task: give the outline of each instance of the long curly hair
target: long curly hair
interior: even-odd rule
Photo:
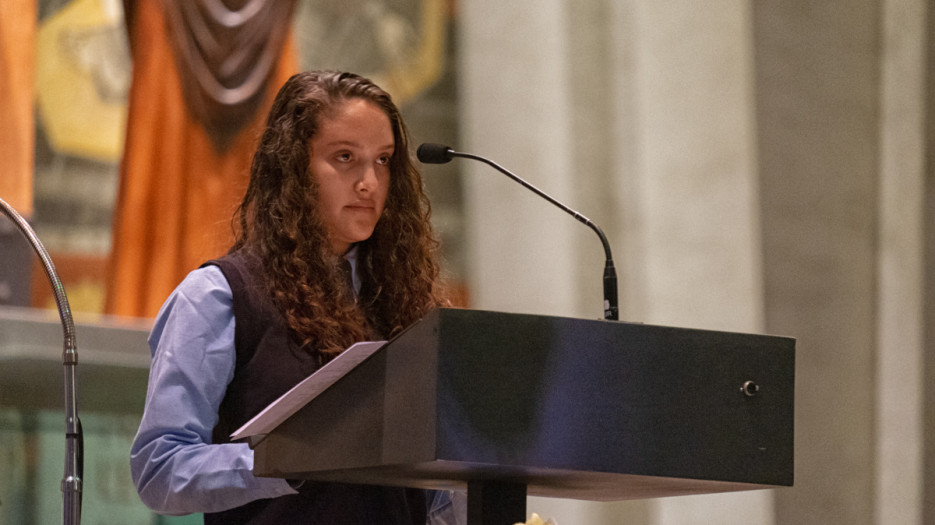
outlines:
[[[282,86],[274,101],[252,165],[248,189],[234,217],[236,240],[230,251],[243,250],[257,265],[256,270],[275,306],[285,320],[302,349],[327,360],[354,342],[377,337],[391,337],[435,307],[444,304],[439,285],[438,244],[430,223],[431,206],[423,191],[421,177],[412,160],[407,129],[390,95],[367,79],[347,72],[321,71],[295,74]],[[339,268],[340,260],[332,254],[325,225],[318,211],[318,187],[310,171],[310,142],[322,120],[342,103],[355,98],[368,100],[383,110],[389,118],[396,146],[390,161],[390,183],[384,211],[370,239],[357,243],[357,266],[362,285],[358,299],[348,292]]]

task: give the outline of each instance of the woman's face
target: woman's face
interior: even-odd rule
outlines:
[[[311,152],[310,170],[319,187],[319,210],[327,229],[333,253],[340,255],[346,252],[352,243],[366,240],[371,236],[384,208],[390,181],[389,164],[395,150],[394,135],[388,116],[376,104],[364,99],[354,98],[339,103],[327,117],[322,117],[317,130],[310,143]]]

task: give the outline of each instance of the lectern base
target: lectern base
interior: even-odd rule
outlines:
[[[468,525],[512,525],[516,523],[526,523],[526,484],[494,481],[473,481],[468,483]]]

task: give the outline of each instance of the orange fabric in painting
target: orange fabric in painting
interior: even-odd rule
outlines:
[[[206,260],[224,254],[232,241],[231,217],[246,188],[252,156],[268,110],[276,91],[297,68],[297,55],[291,40],[287,40],[264,104],[252,124],[243,130],[224,153],[217,153],[204,129],[196,123],[186,109],[171,46],[166,33],[164,14],[159,0],[136,1],[131,30],[131,47],[133,54],[133,80],[130,95],[125,151],[121,167],[121,181],[114,218],[113,249],[110,262],[106,309],[109,314],[151,318],[185,275]]]
[[[0,11],[0,82],[0,197],[22,215],[29,217],[33,210],[33,188],[34,127],[33,110],[37,8],[35,0],[5,0]]]

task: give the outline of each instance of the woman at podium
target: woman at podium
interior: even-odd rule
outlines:
[[[291,481],[253,476],[253,453],[246,443],[230,443],[230,434],[289,389],[356,341],[389,338],[444,302],[439,291],[438,245],[429,222],[430,206],[410,154],[407,131],[399,111],[385,91],[359,75],[335,72],[307,72],[294,75],[278,92],[252,163],[249,186],[235,217],[236,240],[228,254],[191,272],[168,298],[157,316],[149,341],[153,358],[143,417],[131,450],[131,472],[142,501],[155,511],[166,514],[204,513],[205,524],[271,523],[280,524],[422,524],[433,515],[444,514],[445,498],[412,489]]]

